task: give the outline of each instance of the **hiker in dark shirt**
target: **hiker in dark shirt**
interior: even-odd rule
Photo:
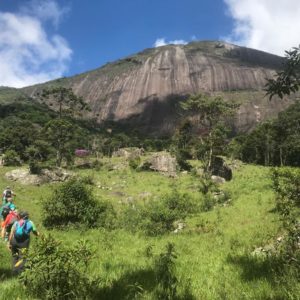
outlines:
[[[2,199],[2,205],[4,205],[8,202],[8,198],[11,198],[16,195],[14,193],[8,185],[4,191],[3,190]]]

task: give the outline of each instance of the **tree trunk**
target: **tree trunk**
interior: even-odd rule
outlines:
[[[208,160],[208,165],[207,170],[210,170],[211,168],[212,161],[213,151],[213,144],[211,140],[211,133],[212,135],[211,131],[209,134],[210,142],[210,146]]]
[[[62,155],[61,142],[59,138],[58,141],[56,153],[56,164],[59,168],[61,166],[62,160]]]

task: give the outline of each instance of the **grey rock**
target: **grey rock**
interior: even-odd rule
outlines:
[[[168,152],[158,152],[154,154],[140,167],[143,169],[147,168],[150,170],[158,171],[158,172],[174,177],[176,176],[177,164],[176,158],[171,156]]]
[[[46,183],[57,182],[61,182],[66,180],[72,176],[72,173],[60,168],[54,169],[53,170],[43,169],[39,175],[34,174],[30,174],[29,169],[23,168],[19,168],[21,169],[16,169],[8,172],[4,175],[7,179],[20,182],[21,184],[28,185],[38,185]]]
[[[134,159],[139,157],[143,155],[145,151],[141,148],[131,147],[127,147],[129,148],[121,148],[118,150],[113,152],[112,156],[115,157],[123,157],[127,159]]]
[[[211,178],[212,181],[217,184],[222,184],[226,182],[226,180],[222,177],[214,175],[212,175]]]
[[[173,225],[175,229],[173,232],[174,233],[178,233],[183,230],[186,226],[186,223],[185,223],[181,221],[175,221]]]

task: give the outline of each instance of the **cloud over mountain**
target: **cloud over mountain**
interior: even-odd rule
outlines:
[[[63,37],[57,34],[48,34],[45,21],[51,21],[52,25],[57,26],[62,16],[62,12],[59,10],[58,5],[55,1],[39,1],[36,0],[27,2],[27,6],[22,6],[18,12],[14,13],[4,12],[0,12],[0,67],[1,71],[0,76],[0,85],[16,87],[21,87],[50,80],[62,76],[66,70],[72,54],[72,51],[67,42]]]
[[[235,21],[234,28],[230,36],[225,37],[224,39],[234,43],[284,56],[284,51],[300,44],[300,6],[298,0],[279,0],[275,1],[269,0],[224,0],[228,7],[228,13]]]

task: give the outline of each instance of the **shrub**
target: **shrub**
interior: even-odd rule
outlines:
[[[85,157],[89,155],[89,151],[85,149],[76,149],[75,151],[75,155],[79,157]]]
[[[82,183],[88,185],[92,185],[90,186],[94,185],[94,176],[92,175],[88,175],[84,176],[79,179]]]
[[[89,188],[81,181],[73,178],[54,190],[53,194],[43,204],[43,216],[44,214],[43,222],[46,227],[64,226],[70,224],[83,224],[89,227],[94,227],[107,225],[114,223],[106,219],[109,218],[113,219],[114,211],[111,205],[105,202],[97,202],[94,198],[92,194],[91,188]]]
[[[20,277],[20,281],[25,285],[27,293],[40,299],[91,299],[94,288],[97,284],[88,277],[86,272],[92,257],[92,252],[89,248],[87,242],[79,241],[74,247],[64,247],[60,241],[56,241],[51,235],[45,237],[41,237],[37,242],[34,248],[32,248],[27,256],[25,269]]]
[[[29,162],[29,169],[31,174],[40,174],[42,169],[40,164],[36,161],[36,160],[32,159]]]
[[[174,230],[174,222],[178,220],[182,220],[190,213],[196,210],[196,205],[192,201],[190,197],[186,194],[180,194],[175,189],[172,193],[164,195],[160,202],[152,202],[147,205],[144,209],[143,214],[144,223],[142,223],[143,228],[147,234],[152,236],[159,235],[169,232]]]
[[[186,193],[179,193],[175,188],[171,193],[164,196],[163,201],[165,205],[167,208],[176,212],[176,214],[182,218],[186,217],[188,214],[193,213],[198,211],[198,207],[196,202],[195,202],[191,196]]]
[[[205,195],[211,192],[217,191],[217,187],[216,183],[214,183],[208,175],[205,175],[200,178],[200,180],[199,191],[203,194]]]
[[[17,166],[21,165],[21,161],[19,156],[15,150],[8,150],[4,153],[3,164],[6,166]]]
[[[128,206],[123,210],[119,220],[121,227],[122,227],[134,233],[135,233],[140,229],[143,222],[144,222],[143,209],[141,206],[137,206],[136,205],[132,206]]]
[[[178,280],[175,274],[175,261],[177,258],[175,250],[174,244],[168,243],[166,247],[166,252],[161,253],[157,259],[155,263],[155,269],[157,285],[155,292],[156,296],[156,299],[173,300],[177,298],[177,288]]]
[[[108,229],[114,229],[116,225],[116,213],[111,203],[110,203],[106,201],[99,201],[95,207],[91,206],[86,210],[86,216],[83,216],[83,223],[86,224],[90,227],[102,227]],[[93,221],[95,218],[96,222],[94,223]],[[91,221],[92,218],[92,223]]]
[[[142,213],[144,221],[142,224],[142,228],[146,233],[147,235],[154,236],[163,234],[169,232],[174,229],[172,224],[178,219],[182,218],[177,214],[175,210],[172,210],[165,206],[164,203],[158,203],[154,202],[144,209]]]
[[[103,165],[103,164],[100,160],[96,159],[97,160],[93,160],[91,164],[91,167],[95,169],[97,171],[99,171]]]
[[[188,194],[182,194],[175,190],[173,192],[162,197],[161,201],[152,201],[148,203],[143,207],[138,205],[132,207],[128,207],[123,213],[121,217],[121,221],[122,225],[135,233],[138,229],[143,230],[148,235],[152,236],[161,235],[171,231],[174,229],[174,221],[182,220],[189,214],[198,211],[199,207]]]
[[[152,165],[151,162],[147,161],[144,161],[142,164],[141,163],[137,169],[139,171],[147,171],[151,170]]]
[[[300,206],[300,170],[297,168],[291,168],[285,167],[287,168],[276,168],[272,169],[271,174],[272,182],[272,186],[277,195],[277,200],[285,198],[289,199],[290,201],[294,203],[298,206]]]
[[[191,157],[185,152],[187,151],[182,150],[178,150],[175,154],[178,166],[179,166],[180,170],[182,170],[191,171],[192,167],[190,163],[188,163],[187,159]]]
[[[300,172],[298,169],[288,168],[277,168],[272,170],[272,178],[273,188],[276,194],[276,206],[277,210],[280,215],[282,223],[282,227],[285,231],[285,235],[282,243],[279,244],[278,248],[277,257],[280,264],[277,266],[278,272],[288,277],[290,276],[294,278],[300,279],[300,251],[299,244],[300,240],[299,235],[300,230],[299,213],[299,208],[300,200],[299,202],[300,188]]]
[[[210,193],[208,193],[204,195],[203,200],[201,207],[202,211],[206,212],[212,209],[216,204],[216,200],[214,199],[212,194]]]
[[[141,161],[140,157],[134,157],[136,158],[131,158],[129,161],[129,165],[131,169],[136,170],[137,170],[141,163]]]

